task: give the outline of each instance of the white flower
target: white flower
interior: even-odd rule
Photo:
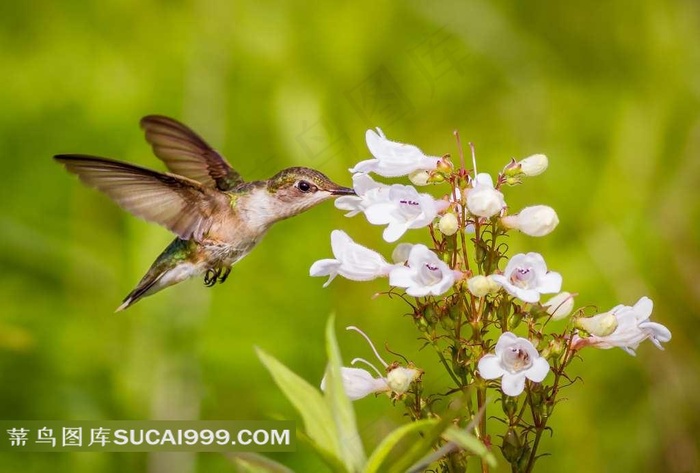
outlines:
[[[489,293],[493,293],[499,290],[500,286],[494,281],[491,275],[487,276],[477,275],[467,280],[467,288],[471,294],[477,297],[483,297]]]
[[[504,275],[493,275],[493,280],[500,285],[509,293],[525,302],[534,303],[539,301],[540,294],[560,292],[563,277],[557,272],[548,272],[546,264],[542,256],[537,253],[532,253],[514,255],[505,268]]]
[[[501,219],[502,224],[507,228],[513,228],[519,230],[527,235],[536,237],[545,236],[555,229],[559,222],[557,214],[551,207],[542,205],[537,205],[524,208],[519,214],[507,216]]]
[[[374,159],[362,161],[349,171],[354,173],[361,172],[372,172],[385,177],[395,177],[404,176],[420,170],[429,171],[436,168],[440,157],[426,156],[418,147],[388,140],[378,127],[376,132],[370,129],[366,133],[366,139],[367,145]]]
[[[493,181],[489,174],[482,173],[477,175],[473,182],[473,188],[467,191],[466,202],[467,207],[472,214],[477,216],[489,218],[499,213],[506,205],[503,194],[494,188]]]
[[[406,392],[412,382],[420,376],[421,371],[415,368],[407,368],[399,366],[392,366],[385,378],[374,365],[362,358],[355,358],[350,364],[361,362],[369,366],[377,373],[378,377],[374,378],[371,373],[363,369],[345,367],[341,367],[341,374],[344,391],[352,401],[365,397],[370,394],[390,391],[400,395]],[[378,360],[386,370],[390,366],[381,358],[374,345],[367,335],[357,327],[350,326],[345,329],[358,332],[365,338]],[[321,382],[321,389],[325,391],[326,383],[325,375]]]
[[[630,354],[635,356],[635,351],[642,341],[649,339],[660,349],[664,350],[661,344],[671,340],[671,332],[663,325],[649,321],[653,308],[653,302],[647,297],[642,297],[633,307],[620,305],[601,315],[616,317],[617,327],[610,334],[603,336],[593,335],[584,339],[577,335],[573,336],[572,345],[576,350],[585,346],[592,346],[603,349],[607,349],[615,347],[620,347]]]
[[[367,281],[380,277],[387,276],[394,265],[389,264],[380,254],[354,242],[346,233],[340,230],[334,230],[331,234],[331,241],[332,249],[335,259],[325,259],[317,261],[310,267],[310,276],[330,276],[324,287],[327,287],[336,276],[340,275],[348,279],[356,281]]]
[[[340,197],[335,200],[335,207],[342,210],[348,210],[347,217],[351,217],[366,210],[371,205],[387,201],[391,186],[374,181],[368,174],[358,173],[353,176],[353,187],[356,193],[356,196],[344,196]]]
[[[450,236],[455,234],[459,228],[459,223],[457,218],[455,214],[451,212],[447,212],[440,219],[438,223],[438,228],[440,232],[447,236]]]
[[[552,320],[560,320],[568,316],[572,311],[574,307],[574,296],[568,292],[561,292],[561,293],[553,297],[543,304],[547,312],[552,316]]]
[[[436,217],[439,212],[448,207],[449,203],[443,200],[436,200],[428,194],[420,194],[414,187],[405,185],[395,184],[391,186],[375,182],[368,174],[355,174],[353,178],[353,186],[357,196],[344,196],[336,199],[335,205],[338,209],[350,211],[345,215],[351,217],[363,211],[369,222],[376,225],[388,225],[384,232],[384,239],[389,242],[397,241],[409,228],[420,228],[429,225]]]
[[[548,159],[546,155],[542,154],[536,154],[523,159],[519,163],[521,172],[527,176],[534,176],[538,175],[542,173],[547,169],[548,165]]]
[[[391,390],[384,378],[374,378],[371,373],[363,369],[346,367],[341,367],[341,373],[343,388],[350,400],[358,400],[370,394],[382,392]],[[325,375],[321,382],[321,389],[325,391],[326,385],[326,379]]]
[[[453,286],[457,277],[462,275],[458,272],[453,270],[432,251],[422,244],[416,244],[411,247],[406,266],[396,266],[390,271],[388,283],[392,286],[406,288],[406,293],[415,297],[423,297],[431,294],[437,296],[445,293]]]
[[[397,240],[409,229],[422,228],[433,222],[439,212],[445,209],[449,204],[442,200],[436,200],[428,194],[419,194],[413,186],[395,184],[390,187],[386,200],[373,202],[365,208],[364,212],[368,221],[375,225],[387,225],[383,233],[384,241],[393,242]]]
[[[524,389],[526,378],[538,383],[544,380],[550,369],[549,365],[545,359],[541,357],[531,342],[524,338],[518,337],[510,332],[505,332],[500,337],[495,348],[495,354],[487,354],[478,361],[478,369],[481,377],[488,380],[502,377],[502,391],[509,396],[518,396]]]

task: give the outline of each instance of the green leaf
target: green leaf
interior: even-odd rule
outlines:
[[[345,392],[343,385],[341,372],[342,360],[335,334],[335,317],[330,315],[326,328],[326,347],[328,359],[328,367],[326,372],[325,397],[333,417],[338,443],[340,447],[340,454],[348,470],[357,472],[361,471],[366,461],[366,457],[357,427],[355,415],[352,403]]]
[[[387,470],[385,463],[389,455],[400,442],[412,434],[416,434],[420,431],[435,425],[439,422],[437,419],[426,419],[403,425],[390,432],[377,447],[369,458],[364,471],[366,473],[379,473]]]
[[[461,448],[472,452],[481,457],[492,467],[496,467],[496,461],[495,457],[481,441],[475,436],[462,429],[452,426],[446,430],[443,436],[445,439],[456,444]]]
[[[405,473],[408,469],[432,450],[447,427],[452,422],[450,418],[445,417],[435,422],[432,426],[428,425],[428,429],[419,440],[412,445],[396,462],[384,471],[391,473]]]
[[[327,450],[320,446],[306,435],[304,432],[297,430],[297,438],[300,442],[304,443],[313,449],[324,462],[330,467],[330,471],[337,472],[347,472],[346,468],[341,459]]]
[[[272,356],[260,349],[256,348],[258,356],[272,376],[274,381],[302,417],[306,433],[315,444],[317,449],[322,449],[326,451],[328,456],[337,458],[338,463],[342,463],[339,445],[334,427],[334,420],[330,409],[320,391],[292,371]]]
[[[230,452],[225,455],[237,465],[242,471],[250,473],[294,473],[292,470],[284,465],[266,457],[255,453],[247,452]]]

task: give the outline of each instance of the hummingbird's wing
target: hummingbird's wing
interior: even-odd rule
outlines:
[[[173,119],[163,116],[151,115],[142,118],[140,123],[145,132],[146,139],[152,146],[155,155],[164,162],[170,171],[197,181],[208,187],[217,188],[223,191],[229,190],[244,182],[241,177],[224,158],[191,129]]]
[[[123,208],[138,217],[162,225],[183,239],[201,241],[210,228],[213,220],[212,215],[230,208],[230,203],[225,194],[205,187],[200,183],[184,177],[154,171],[129,164],[103,158],[81,155],[56,155],[55,159],[65,165],[68,171],[77,175],[84,183],[105,193]]]

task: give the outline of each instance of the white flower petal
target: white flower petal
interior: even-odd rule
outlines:
[[[495,350],[496,356],[501,357],[506,347],[510,346],[517,342],[518,338],[516,335],[511,332],[504,332],[499,338],[496,345]]]
[[[474,186],[479,185],[487,186],[492,188],[494,187],[494,183],[492,177],[487,173],[480,173],[474,178],[473,182]]]
[[[404,176],[420,170],[434,170],[437,166],[439,158],[426,156],[416,146],[399,143],[388,140],[378,128],[378,132],[369,129],[366,133],[366,140],[368,148],[375,159],[359,162],[350,172],[374,172],[385,177],[395,177]]]
[[[502,381],[502,389],[503,393],[509,396],[517,396],[522,393],[524,389],[526,376],[524,372],[514,373],[510,373],[506,372],[503,376]]]
[[[562,282],[562,276],[556,272],[551,271],[541,277],[537,288],[538,292],[543,293],[557,293],[561,290]]]
[[[334,230],[331,234],[331,244],[335,259],[326,259],[315,262],[310,269],[311,276],[331,275],[324,287],[328,286],[334,277],[339,274],[348,279],[359,281],[367,281],[380,277],[387,276],[392,267],[381,255],[374,251],[356,243],[344,232],[340,230]]]
[[[427,286],[420,286],[412,285],[405,290],[407,294],[413,297],[424,297],[431,294],[431,287]]]
[[[534,359],[532,365],[525,373],[526,377],[532,381],[536,382],[540,382],[544,380],[548,373],[550,369],[548,362],[543,358],[538,355],[538,357]]]
[[[342,196],[334,200],[335,207],[341,210],[346,210],[349,212],[344,215],[350,217],[354,216],[363,211],[362,198],[357,196]]]
[[[638,301],[633,307],[636,315],[636,319],[641,322],[648,319],[651,315],[653,310],[653,301],[645,296],[638,300]]]
[[[413,284],[413,279],[414,271],[410,268],[403,266],[393,268],[389,274],[389,285],[397,287],[407,288]]]
[[[386,227],[383,233],[383,239],[388,242],[391,243],[396,241],[403,236],[408,229],[408,225],[404,223],[392,222]]]
[[[504,375],[505,371],[501,365],[499,359],[496,355],[489,354],[485,355],[479,360],[478,365],[479,375],[483,378],[489,380],[498,378]]]
[[[513,291],[515,296],[525,302],[532,303],[537,303],[540,299],[540,292],[534,289],[522,289],[515,286],[510,285],[510,287]],[[503,286],[510,293],[509,287]]]
[[[390,390],[383,377],[375,379],[367,370],[357,368],[341,367],[341,375],[344,389],[350,400],[358,400],[372,393],[380,392]],[[326,383],[325,375],[321,382],[321,389],[325,391]]]
[[[310,268],[310,276],[316,277],[336,274],[338,269],[341,265],[340,261],[333,259],[325,259],[314,262]]]

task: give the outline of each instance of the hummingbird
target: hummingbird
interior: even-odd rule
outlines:
[[[204,283],[208,287],[225,282],[234,264],[250,253],[274,223],[292,217],[336,196],[355,195],[354,189],[337,185],[321,172],[305,167],[291,167],[283,170],[266,180],[245,181],[224,158],[191,129],[174,119],[158,115],[148,115],[139,122],[156,157],[163,161],[170,172],[160,172],[112,159],[76,154],[64,154],[53,156],[70,172],[77,175],[82,182],[103,192],[124,209],[141,219],[160,224],[177,236],[157,258],[137,285],[124,299],[117,312],[124,310],[143,298],[190,278],[204,275]]]

